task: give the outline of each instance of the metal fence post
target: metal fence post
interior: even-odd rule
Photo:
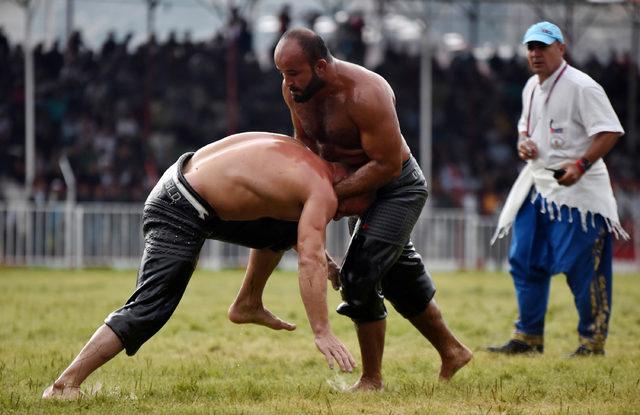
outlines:
[[[6,264],[6,258],[8,254],[5,250],[6,246],[5,237],[6,239],[5,231],[8,212],[6,205],[0,203],[0,264]]]
[[[84,268],[84,249],[83,232],[84,210],[82,206],[76,204],[74,213],[75,223],[75,257],[74,265],[76,269]]]
[[[65,203],[65,213],[64,217],[65,225],[64,227],[65,231],[65,236],[64,241],[65,246],[64,253],[64,262],[69,268],[73,267],[73,240],[74,242],[73,233],[73,219],[74,215],[73,206],[71,203]]]
[[[467,214],[465,220],[464,218],[465,224],[464,252],[463,269],[476,269],[478,265],[478,232],[479,222],[477,214]]]

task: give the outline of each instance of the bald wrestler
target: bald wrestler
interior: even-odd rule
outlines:
[[[277,265],[285,250],[295,246],[299,260],[299,290],[318,349],[332,368],[335,361],[342,371],[352,371],[356,363],[344,344],[331,332],[326,301],[327,265],[325,250],[325,229],[336,213],[338,202],[332,185],[346,175],[344,168],[337,164],[326,162],[291,137],[268,133],[237,134],[208,145],[193,153],[185,154],[165,172],[146,200],[143,213],[144,252],[138,274],[136,290],[123,307],[111,313],[76,357],[53,384],[44,391],[43,398],[58,397],[72,399],[80,397],[80,385],[89,375],[123,350],[131,356],[166,323],[178,305],[196,265],[201,248],[207,238],[252,247],[245,277],[253,284],[243,284],[238,297],[250,300],[247,304],[237,300],[229,313],[229,318],[236,323],[258,323],[274,329],[294,330],[295,326],[280,320],[263,307],[260,299],[268,277]]]
[[[436,348],[441,358],[440,379],[449,379],[472,359],[472,352],[458,340],[447,326],[434,299],[435,287],[431,278],[410,239],[410,235],[427,199],[426,181],[401,132],[395,106],[395,97],[392,88],[381,76],[363,67],[333,57],[320,36],[308,29],[298,28],[287,31],[281,38],[273,52],[276,69],[282,74],[282,95],[290,111],[295,137],[327,161],[346,164],[354,172],[334,186],[341,206],[347,198],[375,192],[376,197],[370,207],[357,218],[350,243],[339,272],[343,301],[337,312],[350,318],[355,322],[362,358],[362,374],[354,389],[383,389],[382,364],[387,312],[383,300],[387,299]],[[338,269],[335,264],[329,264],[332,270]]]

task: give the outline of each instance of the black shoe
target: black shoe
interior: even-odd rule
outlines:
[[[543,345],[530,345],[524,342],[514,339],[510,339],[506,344],[499,346],[489,346],[485,349],[489,352],[495,353],[510,354],[508,355],[522,354],[537,353],[542,354],[544,349]]]
[[[569,357],[577,357],[594,356],[598,355],[601,356],[605,354],[604,350],[600,349],[601,350],[593,350],[584,345],[580,345],[576,350],[576,351],[570,354]]]

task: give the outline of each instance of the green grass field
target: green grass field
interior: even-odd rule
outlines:
[[[451,329],[475,352],[475,359],[448,383],[438,382],[439,359],[433,348],[404,320],[390,308],[384,364],[385,392],[347,394],[340,390],[356,381],[359,374],[343,374],[329,369],[315,348],[298,293],[295,273],[278,272],[269,282],[264,303],[275,313],[298,324],[296,332],[275,332],[262,327],[233,325],[226,318],[226,311],[241,284],[242,271],[196,272],[176,313],[165,327],[132,358],[122,354],[89,377],[83,386],[86,396],[78,402],[43,402],[39,396],[67,365],[108,313],[122,304],[134,288],[135,271],[77,271],[0,269],[0,412],[25,414],[80,413],[296,414],[593,414],[640,413],[640,275],[615,276],[613,311],[606,357],[569,359],[565,356],[577,346],[576,326],[577,318],[572,299],[562,276],[554,278],[547,322],[545,354],[539,357],[495,357],[484,352],[482,347],[508,339],[516,309],[510,277],[506,274],[478,273],[434,274],[439,291],[435,296]],[[333,331],[345,342],[359,362],[359,351],[351,321],[331,312]],[[340,299],[332,290],[328,299],[332,310]]]

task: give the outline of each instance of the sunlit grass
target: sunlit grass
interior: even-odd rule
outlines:
[[[385,392],[349,394],[340,391],[357,380],[357,374],[344,374],[329,370],[315,347],[299,297],[295,273],[277,272],[269,282],[264,303],[276,314],[299,325],[295,332],[277,332],[255,326],[238,326],[227,321],[226,312],[241,283],[242,271],[196,272],[176,313],[165,327],[133,357],[119,356],[92,375],[82,387],[87,396],[79,402],[42,402],[40,393],[67,365],[108,313],[122,304],[134,289],[135,271],[77,271],[0,269],[0,413],[120,413],[303,414],[357,414],[576,413],[581,414],[640,413],[640,275],[614,277],[614,303],[606,358],[566,359],[566,355],[577,347],[577,317],[569,290],[560,275],[554,279],[547,321],[545,355],[538,357],[495,357],[481,350],[486,345],[507,340],[516,314],[511,280],[507,274],[471,273],[434,275],[438,288],[436,298],[450,327],[475,353],[475,359],[449,383],[438,382],[439,358],[434,349],[397,313],[390,309],[384,362]],[[355,356],[360,356],[351,321],[332,312],[331,321],[335,333],[345,342]],[[339,303],[339,296],[331,291],[329,301],[332,310]]]

